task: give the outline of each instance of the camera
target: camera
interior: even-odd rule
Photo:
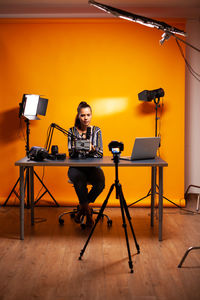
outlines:
[[[31,148],[28,154],[28,158],[31,160],[38,161],[42,161],[46,158],[48,158],[48,154],[49,155],[47,150],[44,148],[36,146],[35,146],[31,147]]]
[[[89,151],[90,149],[90,141],[89,139],[87,140],[76,140],[75,143],[75,149],[78,151]]]
[[[124,144],[121,142],[115,141],[111,141],[108,146],[110,151],[114,154],[114,155],[119,154],[124,150]]]

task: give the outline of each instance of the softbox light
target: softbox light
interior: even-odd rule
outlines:
[[[24,94],[22,99],[22,103],[20,103],[20,108],[19,117],[23,116],[28,119],[31,120],[37,120],[39,119],[37,115],[43,115],[43,117],[46,113],[47,106],[48,102],[48,99],[42,98],[38,95],[30,94]]]

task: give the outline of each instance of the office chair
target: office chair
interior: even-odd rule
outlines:
[[[195,246],[193,247],[189,247],[185,252],[185,253],[182,258],[179,264],[178,263],[178,268],[181,268],[186,258],[190,252],[190,251],[195,250],[200,250],[200,246]],[[190,184],[187,189],[185,193],[185,198],[187,201],[187,198],[190,187],[200,188],[200,186],[192,184]],[[199,206],[200,194],[198,194],[197,199],[197,204],[196,211],[198,212],[199,210]]]
[[[183,263],[190,252],[190,251],[195,250],[200,250],[200,246],[192,246],[194,247],[189,247],[186,251],[181,260],[178,266],[178,268],[181,268]],[[189,185],[185,193],[185,195],[184,195],[186,200],[187,200],[188,192],[190,188],[191,187],[200,188],[200,186],[194,185]],[[196,210],[198,213],[199,209],[200,195],[200,194],[198,194],[197,199],[197,205]]]
[[[200,250],[200,246],[195,246],[193,247],[189,247],[182,258],[178,266],[178,268],[181,268],[183,263],[185,260],[190,251],[195,250]]]
[[[66,211],[59,215],[59,223],[60,225],[64,225],[64,221],[63,217],[66,215],[71,215],[69,216],[73,219],[75,217],[76,213],[78,213],[80,209],[79,205],[76,205],[78,206],[74,209],[70,211]],[[102,220],[105,216],[107,219],[107,226],[110,227],[112,226],[112,221],[107,214],[102,214]],[[81,228],[84,229],[86,228],[86,220],[85,216],[82,216],[81,223]],[[98,215],[99,213],[99,209],[93,209],[92,207],[92,215]],[[73,182],[70,180],[68,180],[68,184],[69,183],[73,185]],[[90,185],[92,184],[88,182],[88,185]]]
[[[190,184],[192,185],[189,185],[186,191],[184,197],[186,201],[188,198],[189,191],[190,187],[199,188],[200,188],[200,186],[194,185]],[[198,213],[199,209],[200,199],[200,194],[199,192],[197,198],[197,203],[196,210]]]

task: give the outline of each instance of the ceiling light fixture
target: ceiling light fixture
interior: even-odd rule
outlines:
[[[131,13],[127,11],[116,8],[91,0],[89,0],[88,3],[93,6],[115,16],[116,17],[128,20],[129,21],[138,23],[142,25],[164,31],[164,33],[160,42],[161,45],[172,36],[176,39],[181,41],[187,45],[191,47],[200,53],[200,49],[194,46],[182,39],[176,36],[178,35],[182,35],[180,36],[186,37],[186,32],[170,25],[164,22],[163,22],[146,17]]]

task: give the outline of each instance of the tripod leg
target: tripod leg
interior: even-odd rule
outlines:
[[[38,175],[34,170],[34,174],[43,186],[51,197],[55,203],[58,208],[60,206],[55,199],[48,189]]]
[[[137,244],[137,240],[134,232],[133,226],[131,221],[131,217],[129,212],[127,204],[122,191],[122,187],[120,191],[123,202],[124,211],[125,211],[127,219],[128,219],[131,230],[135,243],[135,244],[137,251],[138,255],[140,252],[140,248],[138,242]]]
[[[12,193],[16,193],[15,194],[18,198],[20,202],[20,196],[15,190],[15,189],[17,185],[20,181],[20,177],[19,177],[16,182],[11,191],[5,202],[4,202],[2,206],[6,206],[7,202],[9,201],[10,197],[12,194]],[[27,167],[25,167],[24,170],[25,174],[26,173],[24,177],[25,177],[24,188],[24,196],[25,194],[25,190],[26,192],[26,189],[28,194],[27,181],[27,175],[28,177],[27,172]],[[25,205],[27,208],[29,207]]]
[[[2,206],[6,206],[7,203],[11,195],[15,190],[15,188],[17,185],[20,179],[20,177],[19,177],[12,189],[10,193],[5,202],[4,202]]]
[[[101,218],[103,214],[104,210],[105,209],[109,198],[114,188],[115,184],[112,184],[109,191],[107,196],[105,200],[102,205],[98,215],[95,221],[95,222],[94,226],[93,226],[88,238],[85,244],[80,253],[79,259],[80,261],[82,257],[90,240],[95,229],[97,224]]]
[[[34,201],[34,205],[36,205],[40,200],[47,192],[48,191],[44,191],[40,197],[36,200]]]
[[[131,256],[129,243],[127,230],[127,226],[125,218],[124,209],[123,196],[121,190],[121,185],[118,186],[119,190],[119,194],[120,204],[121,212],[123,223],[122,225],[124,229],[126,241],[128,254],[129,260],[129,264],[130,272],[133,273],[133,265]]]

